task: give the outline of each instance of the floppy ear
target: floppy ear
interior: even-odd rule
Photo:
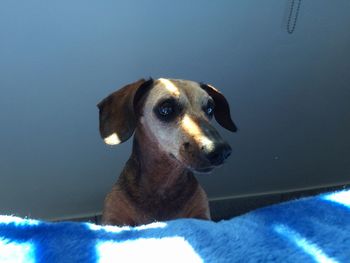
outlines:
[[[215,107],[214,114],[216,121],[223,127],[233,132],[237,132],[237,128],[235,124],[232,120],[231,118],[229,105],[226,99],[223,94],[218,91],[217,89],[210,85],[201,83],[200,85],[213,99],[215,103]]]
[[[151,85],[153,82],[152,78],[148,81],[142,79],[127,85],[115,92],[111,94],[100,102],[97,106],[99,109],[99,127],[101,136],[106,144],[115,145],[123,142],[129,139],[132,135],[135,129],[137,120],[134,107],[138,101]]]

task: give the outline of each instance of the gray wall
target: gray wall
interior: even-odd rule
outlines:
[[[222,130],[222,134],[229,140],[234,150],[229,162],[212,175],[199,178],[211,198],[245,195],[329,185],[350,181],[350,0],[323,0],[303,1],[295,33],[291,35],[287,34],[285,27],[290,0],[192,1],[67,1],[27,1],[1,0],[0,9],[0,213],[46,218],[69,217],[101,211],[104,196],[114,182],[130,152],[130,142],[113,148],[104,145],[98,134],[96,103],[111,92],[125,84],[142,77],[168,77],[190,79],[212,83],[226,95],[230,103],[233,116],[240,129],[239,133],[233,134]]]

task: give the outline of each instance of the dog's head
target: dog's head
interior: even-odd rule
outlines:
[[[231,147],[225,142],[217,131],[210,123],[213,116],[221,126],[233,132],[237,130],[236,126],[231,119],[229,105],[224,96],[216,89],[209,85],[186,80],[165,79],[161,78],[157,80],[140,80],[126,86],[110,95],[98,104],[101,136],[107,144],[113,145],[121,143],[130,138],[136,128],[140,129],[156,142],[161,150],[191,170],[199,172],[209,172],[216,166],[221,165],[231,153]]]

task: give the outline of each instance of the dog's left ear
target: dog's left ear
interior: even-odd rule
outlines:
[[[127,85],[106,97],[97,106],[99,109],[99,127],[101,136],[106,144],[113,145],[119,144],[129,139],[132,135],[135,129],[137,121],[137,117],[135,111],[138,102],[152,85],[153,81],[151,78],[146,81],[142,79]]]
[[[223,127],[231,131],[231,132],[235,132],[237,131],[237,127],[231,118],[229,105],[226,99],[223,94],[218,91],[217,89],[212,86],[208,84],[206,84],[200,83],[201,88],[205,90],[213,99],[215,103],[215,107],[214,114],[216,121]]]

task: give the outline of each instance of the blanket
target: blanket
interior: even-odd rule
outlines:
[[[164,222],[156,222],[146,225],[135,227],[102,226],[90,223],[64,222],[52,223],[9,216],[0,216],[0,262],[135,262],[292,262],[350,262],[350,190],[344,190],[339,192],[335,192],[288,202],[260,209],[226,221],[214,222],[192,219],[181,219]]]

